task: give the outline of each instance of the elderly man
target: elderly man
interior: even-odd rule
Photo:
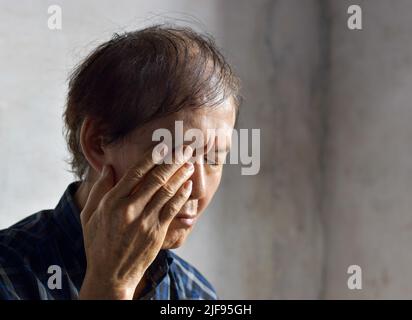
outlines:
[[[239,81],[211,39],[188,28],[158,25],[141,30],[117,35],[97,48],[75,69],[70,78],[66,109],[64,115],[67,142],[71,157],[70,165],[78,180],[69,185],[54,209],[41,211],[0,232],[0,299],[216,299],[217,295],[213,287],[195,268],[170,250],[182,245],[215,194],[221,179],[224,159],[230,147],[230,134],[234,127],[239,105]],[[153,140],[154,132],[160,128],[172,131],[176,123],[181,121],[183,133],[194,129],[205,135],[204,145],[196,149],[187,141],[173,146]],[[206,132],[211,129],[224,129],[228,139],[220,139]],[[212,149],[213,161],[204,160]],[[169,156],[170,162],[163,161]]]

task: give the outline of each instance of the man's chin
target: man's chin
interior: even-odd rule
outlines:
[[[181,247],[185,242],[191,230],[191,228],[187,229],[188,228],[182,228],[176,227],[176,225],[172,222],[169,228],[163,244],[162,249],[175,249]]]
[[[164,243],[162,247],[162,249],[176,249],[182,246],[184,242],[175,242],[173,243]]]

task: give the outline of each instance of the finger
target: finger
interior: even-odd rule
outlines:
[[[177,161],[173,161],[172,164],[164,164],[156,166],[146,177],[143,182],[139,188],[139,191],[129,196],[128,202],[136,202],[141,206],[145,207],[157,191],[165,185],[169,180],[191,157],[193,153],[193,149],[189,146],[185,146],[183,153],[181,150],[183,150],[183,145],[175,152],[178,154],[183,154],[183,159]]]
[[[135,165],[129,168],[113,189],[112,194],[115,198],[126,198],[133,193],[136,187],[143,179],[146,174],[155,166],[159,159],[154,159],[152,154],[152,150],[148,150],[144,155],[141,161],[140,161]],[[163,144],[162,150],[159,154],[164,157],[166,155],[168,148],[166,144]]]
[[[168,227],[173,219],[180,211],[184,204],[186,203],[190,196],[192,191],[192,181],[188,179],[181,187],[174,197],[169,200],[166,204],[161,211],[159,215],[159,221],[162,226]]]
[[[190,177],[193,173],[194,169],[194,165],[190,162],[186,162],[168,181],[168,182],[159,189],[146,206],[145,210],[146,214],[151,215],[157,213],[158,216],[163,207],[178,191],[181,187]]]
[[[81,220],[85,223],[87,223],[93,213],[104,196],[110,191],[113,186],[113,171],[111,165],[104,165],[104,166],[98,179],[92,187],[85,205],[81,213]]]

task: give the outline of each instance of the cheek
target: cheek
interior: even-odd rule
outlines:
[[[121,150],[113,150],[108,157],[108,164],[112,165],[115,173],[115,182],[116,182],[125,174],[127,170],[139,160],[138,157],[131,153],[123,149],[119,149]]]
[[[121,163],[113,163],[113,166],[115,174],[115,183],[117,183],[122,177],[126,172],[128,168],[129,167],[125,164]]]

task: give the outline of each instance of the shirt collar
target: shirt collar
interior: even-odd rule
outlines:
[[[83,235],[82,230],[80,219],[80,211],[76,204],[74,200],[74,196],[77,189],[80,185],[81,181],[77,181],[70,183],[63,194],[54,210],[53,215],[55,220],[64,234],[68,241],[72,243],[75,250],[78,254],[84,253]]]

